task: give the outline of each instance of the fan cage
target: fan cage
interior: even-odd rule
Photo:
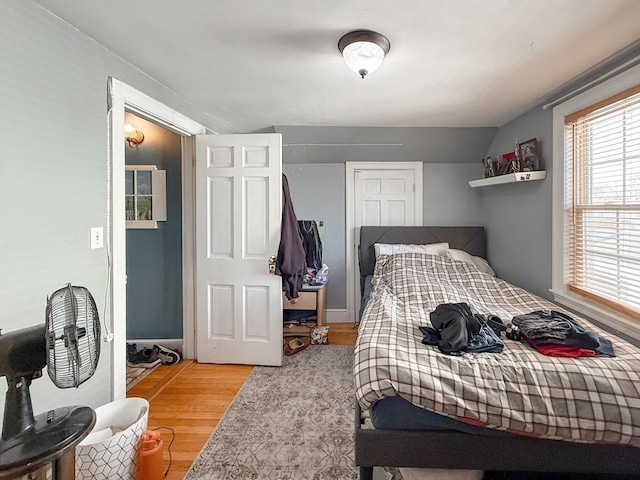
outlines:
[[[94,299],[86,287],[68,285],[54,292],[48,299],[46,313],[46,339],[48,374],[55,385],[60,388],[66,388],[77,387],[92,376],[96,371],[100,350],[100,325],[98,312]]]

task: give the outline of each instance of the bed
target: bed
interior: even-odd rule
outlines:
[[[450,406],[456,402],[455,392],[470,386],[454,384],[447,365],[469,355],[479,355],[471,360],[494,368],[492,362],[514,355],[526,370],[529,361],[540,361],[534,356],[543,357],[542,375],[559,365],[577,365],[578,373],[584,365],[601,365],[602,359],[551,359],[516,341],[506,340],[504,353],[465,354],[455,359],[445,359],[445,365],[432,363],[404,371],[403,364],[412,364],[414,356],[434,358],[440,355],[435,348],[421,343],[422,336],[418,326],[428,321],[428,309],[434,306],[430,299],[412,290],[406,298],[392,297],[394,287],[385,275],[394,268],[418,265],[408,276],[420,275],[425,268],[455,268],[481,278],[481,283],[502,282],[498,286],[514,295],[507,308],[482,291],[479,298],[471,296],[479,312],[497,314],[508,322],[511,314],[527,313],[541,302],[548,308],[560,308],[542,299],[510,286],[500,280],[489,279],[463,262],[459,265],[451,259],[418,254],[405,254],[381,257],[378,270],[373,244],[430,244],[447,242],[450,249],[462,250],[475,257],[486,258],[485,232],[483,227],[361,227],[359,251],[361,295],[369,294],[367,279],[375,273],[371,296],[360,321],[354,369],[356,388],[355,460],[360,469],[360,480],[372,480],[374,466],[541,472],[583,472],[628,475],[640,475],[640,349],[586,322],[582,317],[573,316],[581,323],[593,328],[613,341],[617,356],[607,362],[623,362],[620,375],[629,377],[619,381],[626,389],[622,417],[618,421],[600,422],[597,410],[594,421],[580,421],[578,426],[563,424],[561,413],[546,412],[544,421],[531,417],[501,419],[505,412],[496,412],[490,401]],[[439,427],[421,429],[364,427],[376,402],[383,403],[387,397],[400,397],[427,414],[435,412],[450,422],[471,426],[474,430]],[[421,380],[431,384],[448,386],[449,402],[435,395],[430,399],[414,386],[403,385],[402,377],[416,376],[416,369]],[[465,287],[470,294],[475,288],[473,282],[462,281],[458,292],[446,301],[465,301]],[[383,319],[389,312],[399,316],[401,327],[390,327]],[[540,396],[545,398],[548,391],[543,389]],[[474,404],[483,403],[474,413]],[[566,401],[568,408],[574,408],[573,403]],[[564,419],[573,425],[575,418]],[[578,398],[583,407],[586,399]],[[497,377],[508,375],[503,370]]]

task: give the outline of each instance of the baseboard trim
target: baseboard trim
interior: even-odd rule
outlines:
[[[348,319],[347,310],[345,309],[327,309],[326,313],[326,317],[327,323],[347,323]]]
[[[161,345],[172,350],[176,350],[182,353],[183,351],[183,339],[128,339],[127,342],[129,344],[133,344],[135,343],[139,351],[143,348],[150,348],[154,345]]]

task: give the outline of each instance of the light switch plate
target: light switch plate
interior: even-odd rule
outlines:
[[[90,230],[90,249],[98,249],[103,248],[103,227],[92,227]]]

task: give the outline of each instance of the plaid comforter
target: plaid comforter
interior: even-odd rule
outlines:
[[[562,310],[556,305],[478,270],[473,266],[443,257],[415,254],[378,257],[373,283],[373,289],[359,328],[354,369],[357,399],[364,410],[369,409],[378,399],[398,395],[427,410],[469,423],[531,436],[579,442],[606,442],[640,446],[640,349],[572,314],[578,322],[612,341],[617,357],[564,358],[544,356],[525,344],[506,339],[503,353],[465,353],[461,356],[450,356],[440,353],[436,347],[423,345],[418,325],[430,326],[429,314],[440,303],[467,302],[477,313],[498,315],[506,324],[515,315],[542,309]]]

